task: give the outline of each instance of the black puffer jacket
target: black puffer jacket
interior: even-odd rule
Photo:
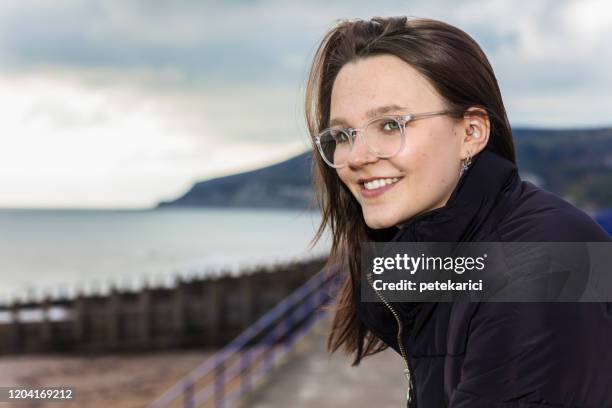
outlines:
[[[411,368],[413,387],[411,408],[554,408],[564,407],[603,408],[612,407],[612,303],[421,303],[417,305],[397,302],[391,304],[399,314],[404,327],[402,341]],[[446,206],[422,214],[412,220],[396,233],[392,240],[404,242],[448,242],[455,241],[510,242],[578,242],[610,241],[610,236],[586,214],[558,197],[520,179],[513,163],[489,151],[483,151],[475,159],[473,165],[460,180]],[[387,306],[380,302],[359,302],[358,315],[362,322],[388,345],[401,354],[397,339],[397,322]]]

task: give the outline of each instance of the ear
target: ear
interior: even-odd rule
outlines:
[[[490,124],[489,117],[485,109],[475,106],[467,109],[461,122],[461,127],[460,131],[461,137],[461,160],[475,156],[486,147],[490,136]]]

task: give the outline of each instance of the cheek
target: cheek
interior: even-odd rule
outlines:
[[[428,190],[433,193],[443,193],[450,188],[452,184],[456,181],[456,174],[459,168],[458,151],[458,145],[454,137],[452,130],[448,130],[447,133],[441,133],[437,136],[431,135],[432,142],[429,146],[426,160],[427,164],[423,164],[423,168],[427,169],[423,177],[428,182],[427,185]]]
[[[429,135],[422,135],[422,137],[416,137],[409,141],[404,148],[396,158],[392,159],[396,166],[402,169],[408,174],[418,174],[421,176],[428,174],[430,169],[435,162],[436,150],[436,143],[433,143]]]
[[[336,171],[337,175],[340,180],[353,194],[357,198],[358,198],[354,187],[349,181],[350,181],[350,170],[346,167],[340,169],[336,169]]]
[[[424,133],[413,139],[407,146],[401,157],[401,164],[409,175],[411,185],[414,189],[425,193],[444,189],[448,184],[453,182],[454,169],[458,168],[457,153],[457,146],[455,142],[452,130],[448,129],[436,129]]]
[[[454,129],[446,126],[440,126],[431,130],[426,137],[427,151],[432,153],[434,155],[448,158],[456,153],[458,148],[458,139],[454,133]]]
[[[346,168],[341,168],[343,169],[336,169],[336,172],[339,179],[346,185],[348,184],[348,176]]]

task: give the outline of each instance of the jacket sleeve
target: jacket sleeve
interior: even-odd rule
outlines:
[[[449,408],[471,408],[612,407],[612,372],[612,344],[609,340],[612,333],[612,316],[608,315],[609,305],[598,303],[481,303],[475,310],[471,320],[460,381],[450,395]]]

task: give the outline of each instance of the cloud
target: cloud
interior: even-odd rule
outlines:
[[[0,205],[41,202],[119,203],[148,205],[161,196],[177,195],[190,181],[268,162],[309,147],[309,142],[303,119],[303,94],[307,71],[319,41],[338,19],[375,16],[404,15],[442,19],[463,29],[481,44],[497,75],[512,124],[538,126],[609,126],[612,55],[612,12],[609,2],[600,0],[544,1],[522,3],[506,0],[453,2],[449,0],[403,2],[399,1],[240,1],[218,2],[209,1],[89,0],[4,0],[0,6],[0,106],[6,118],[0,126],[2,181],[13,193],[4,197]]]
[[[25,77],[20,80],[0,80],[0,105],[4,114],[1,136],[3,147],[0,151],[0,182],[3,186],[2,206],[36,205],[36,201],[44,200],[46,206],[67,206],[76,202],[83,206],[112,206],[119,198],[122,206],[149,206],[164,198],[175,197],[200,178],[229,171],[235,171],[270,163],[271,158],[286,158],[304,149],[304,144],[297,139],[276,141],[260,129],[272,129],[282,135],[283,119],[275,124],[259,124],[258,107],[246,108],[254,100],[242,99],[242,107],[229,116],[227,106],[231,99],[214,102],[214,97],[207,103],[217,109],[216,121],[208,120],[197,112],[207,104],[195,100],[205,99],[206,95],[192,95],[193,102],[168,94],[166,98],[144,97],[143,93],[124,88],[92,90],[75,81],[43,80]],[[239,144],[226,139],[234,134],[243,139]],[[251,131],[245,124],[250,121],[255,130]],[[252,135],[250,139],[240,133]],[[234,108],[241,106],[234,101]],[[225,95],[233,99],[237,95]]]
[[[608,72],[612,63],[612,52],[607,43],[612,33],[612,10],[608,2],[602,0],[529,2],[517,7],[516,2],[507,0],[455,2],[445,1],[407,3],[396,1],[371,2],[365,1],[309,2],[262,1],[256,2],[164,1],[80,1],[76,0],[36,1],[6,1],[0,10],[0,53],[3,62],[0,69],[21,72],[27,69],[43,71],[49,67],[80,69],[85,76],[88,70],[131,71],[145,70],[166,80],[169,72],[174,75],[175,85],[188,87],[195,83],[226,84],[284,84],[294,89],[303,82],[316,44],[325,32],[337,19],[399,14],[438,18],[457,25],[473,35],[486,51],[510,101],[516,92],[554,92],[560,88],[566,90],[590,88],[594,93],[610,82]]]
[[[131,69],[141,67],[154,67],[158,69],[173,69],[194,80],[255,80],[281,81],[287,78],[295,81],[299,66],[284,63],[288,57],[312,43],[310,36],[304,36],[304,26],[295,26],[295,9],[276,5],[272,10],[249,3],[230,6],[212,5],[205,2],[155,2],[133,1],[75,2],[65,1],[35,7],[29,3],[0,12],[0,50],[6,68],[22,69],[28,67],[55,65],[69,67]]]

